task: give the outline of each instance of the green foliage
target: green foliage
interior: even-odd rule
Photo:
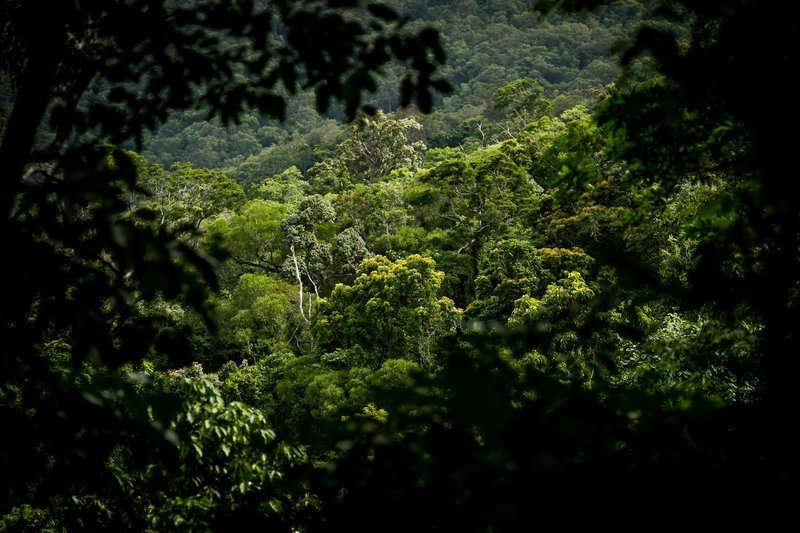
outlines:
[[[514,308],[508,320],[508,324],[511,329],[531,330],[550,338],[545,353],[548,363],[570,373],[571,379],[579,381],[592,373],[591,364],[584,360],[587,356],[581,346],[580,331],[592,314],[591,304],[596,296],[595,292],[589,287],[578,272],[569,272],[566,277],[548,286],[540,299],[525,294],[514,302]],[[533,361],[535,365],[541,367],[542,354],[533,351]]]
[[[332,100],[341,102],[350,117],[363,107],[362,95],[377,88],[375,75],[394,59],[403,65],[402,100],[429,111],[434,93],[450,89],[435,70],[445,60],[437,32],[431,29],[412,30],[390,8],[366,10],[349,2],[270,2],[202,0],[195,2],[148,0],[58,3],[10,1],[1,4],[0,69],[3,73],[0,228],[5,243],[19,254],[9,271],[10,288],[0,307],[0,335],[3,339],[0,415],[15,436],[0,449],[0,513],[26,502],[40,502],[64,513],[73,530],[150,527],[127,517],[106,467],[120,446],[137,458],[152,442],[157,449],[175,412],[164,399],[136,393],[121,367],[151,356],[169,366],[186,360],[187,338],[168,315],[152,311],[165,303],[195,311],[213,334],[208,295],[218,288],[214,265],[222,256],[212,243],[199,249],[198,227],[207,219],[234,207],[243,191],[222,173],[179,164],[165,171],[157,167],[143,168],[129,153],[108,144],[141,143],[146,132],[165,122],[170,111],[200,110],[228,125],[237,122],[248,108],[274,118],[284,117],[286,95],[296,93],[299,83],[314,92],[318,109],[325,112]],[[176,492],[176,509],[186,493],[189,505],[222,502],[230,508],[238,506],[228,488],[207,500],[192,481],[190,492]],[[252,462],[258,478],[269,470],[252,450],[245,450],[224,468],[230,473]],[[257,414],[238,407],[207,413],[209,425]],[[133,494],[159,503],[157,488]],[[245,152],[255,148],[251,139],[243,139]],[[60,346],[57,361],[51,346]]]
[[[453,288],[457,301],[466,305],[474,295],[474,279],[478,272],[478,263],[481,250],[485,243],[509,230],[520,220],[524,209],[535,199],[539,190],[524,168],[515,161],[513,155],[518,147],[514,140],[476,152],[467,156],[463,155],[442,161],[434,167],[418,174],[418,185],[409,188],[406,194],[408,200],[416,209],[416,215],[424,227],[430,231],[429,237],[436,259],[447,267],[448,272],[458,277],[451,283],[459,285],[459,289]]]
[[[530,121],[535,120],[551,113],[551,105],[549,100],[543,97],[543,88],[534,80],[530,78],[516,80],[497,89],[492,98],[492,105],[498,111],[509,115],[515,130],[522,129]]]
[[[309,339],[304,339],[302,322],[298,321],[295,311],[296,305],[295,288],[284,281],[279,281],[262,274],[243,274],[231,292],[230,297],[217,299],[217,314],[220,325],[219,338],[221,342],[236,347],[237,353],[244,358],[260,358],[273,352],[290,347],[305,346]]]
[[[787,67],[755,38],[771,28],[782,43],[792,32],[752,2],[560,2],[561,8],[596,11],[537,19],[524,2],[396,1],[397,8],[440,22],[457,91],[432,115],[393,111],[403,98],[376,83],[378,74],[415,97],[421,109],[434,102],[428,89],[446,90],[434,68],[442,59],[435,32],[380,5],[351,2],[141,1],[63,5],[33,40],[31,8],[17,0],[2,7],[0,122],[8,198],[1,223],[15,254],[0,322],[3,344],[0,414],[11,432],[0,453],[0,530],[372,530],[519,531],[550,517],[570,521],[577,506],[596,521],[592,506],[646,510],[682,498],[709,510],[709,495],[740,498],[750,486],[789,492],[796,467],[790,419],[798,302],[799,197],[781,176],[791,174],[790,137],[775,134],[780,111],[751,104],[766,84],[730,75],[734,67],[763,76],[765,65]],[[656,8],[621,57],[626,76],[607,87],[617,68],[601,56],[613,36],[628,31],[645,6]],[[97,132],[132,141],[173,109],[181,110],[152,138],[145,156],[100,143]],[[125,13],[134,22],[158,18],[153,35],[119,27]],[[131,43],[135,35],[142,43],[129,53],[109,45]],[[394,56],[410,67],[406,73],[387,65]],[[221,119],[201,122],[203,106]],[[213,168],[176,161],[175,153]],[[358,115],[351,127],[336,120]]]
[[[388,358],[406,358],[424,365],[434,364],[436,340],[444,335],[455,332],[459,324],[460,312],[449,298],[438,296],[444,275],[435,269],[435,263],[431,258],[413,255],[393,262],[381,256],[364,261],[359,267],[353,286],[338,285],[321,305],[320,316],[315,328],[325,349],[348,348],[357,345],[374,353],[377,365]]]
[[[205,530],[218,528],[223,524],[242,519],[241,514],[251,520],[252,509],[259,509],[258,523],[275,527],[284,524],[295,506],[302,505],[302,494],[293,494],[285,473],[295,465],[301,464],[307,459],[303,449],[278,442],[264,415],[258,410],[238,402],[226,402],[213,384],[201,376],[178,378],[177,387],[183,399],[183,407],[170,428],[179,438],[176,458],[165,464],[156,456],[152,457],[153,462],[143,469],[133,469],[121,458],[111,465],[124,492],[137,508],[146,527],[153,529]]]
[[[609,55],[616,41],[629,35],[644,11],[636,1],[619,2],[592,15],[552,15],[539,20],[527,2],[511,1],[496,3],[462,1],[450,6],[442,3],[393,0],[391,4],[400,14],[408,13],[415,19],[411,26],[417,30],[432,25],[440,31],[448,63],[440,68],[453,85],[453,93],[446,98],[434,97],[435,111],[429,116],[413,116],[426,127],[422,140],[429,146],[479,146],[507,139],[508,124],[500,125],[492,105],[492,95],[500,88],[533,79],[544,89],[543,96],[552,101],[557,114],[578,104],[591,105],[603,98],[606,87],[616,79],[620,70],[614,58]],[[297,96],[285,103],[283,124],[255,111],[246,112],[238,124],[223,125],[217,121],[207,121],[204,112],[194,111],[173,114],[155,134],[146,138],[146,157],[167,166],[177,161],[192,161],[196,166],[231,169],[231,175],[248,186],[294,165],[304,172],[328,156],[340,140],[345,110],[341,105],[333,105],[327,113],[317,114],[312,91],[298,91]],[[397,68],[385,69],[376,92],[364,99],[376,109],[387,113],[396,112],[402,101],[400,90],[402,74]]]
[[[292,166],[280,173],[264,180],[254,188],[253,195],[263,199],[288,205],[292,207],[300,203],[307,193],[308,185],[302,178],[300,170],[296,167]]]
[[[53,519],[46,510],[36,508],[26,504],[12,509],[4,515],[0,516],[0,532],[14,532],[25,533],[30,532],[55,533],[61,530]]]
[[[478,275],[476,279],[476,298],[466,310],[469,315],[481,319],[507,319],[517,300],[524,295],[537,295],[542,293],[546,287],[574,272],[585,276],[594,271],[594,260],[581,250],[537,248],[531,242],[518,239],[509,239],[493,243],[486,247],[481,257]]]
[[[327,279],[333,259],[331,245],[318,237],[318,231],[334,221],[336,217],[335,209],[328,200],[318,195],[313,195],[304,199],[299,205],[294,213],[281,222],[281,231],[290,252],[284,264],[283,269],[287,276],[293,276],[299,287],[301,315],[303,311],[303,299],[304,283],[308,283],[318,299],[320,288]],[[310,320],[312,300],[310,294],[308,301],[309,306],[307,315],[303,315],[306,320]]]
[[[140,156],[135,156],[140,166],[138,184],[146,191],[146,195],[134,203],[157,213],[159,224],[169,223],[174,227],[189,226],[197,229],[204,221],[237,205],[245,195],[239,184],[222,172],[194,168],[189,163],[175,163],[166,171],[159,165],[146,166]]]
[[[400,228],[413,221],[408,206],[405,202],[403,196],[405,187],[402,178],[396,178],[391,180],[367,185],[359,184],[337,196],[334,201],[334,205],[337,211],[337,221],[342,225],[351,227],[361,235],[371,245],[382,236],[395,234]]]
[[[341,192],[349,188],[352,184],[351,177],[347,165],[338,158],[331,158],[316,164],[309,169],[307,173],[308,179],[311,186],[314,191],[320,194]]]
[[[280,225],[288,213],[288,207],[277,202],[257,199],[251,200],[240,206],[236,214],[218,217],[208,222],[205,227],[209,241],[216,240],[224,244],[230,254],[231,260],[242,267],[250,267],[269,272],[276,272],[284,260],[287,252],[286,246],[281,237]]]
[[[386,177],[394,170],[404,168],[415,172],[421,164],[422,154],[426,147],[421,141],[412,141],[411,137],[415,131],[421,130],[422,126],[413,118],[394,119],[378,112],[375,117],[361,117],[353,123],[349,137],[336,148],[338,158],[346,165],[353,180],[371,183]]]

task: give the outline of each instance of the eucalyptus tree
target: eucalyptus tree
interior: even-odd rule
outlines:
[[[329,201],[318,195],[313,195],[306,198],[300,203],[295,212],[281,222],[281,230],[289,251],[283,268],[297,283],[299,294],[298,309],[305,322],[311,322],[313,310],[314,295],[319,301],[321,289],[333,260],[331,244],[319,239],[315,230],[318,225],[335,221],[336,213]],[[304,295],[308,286],[307,304],[304,308]]]

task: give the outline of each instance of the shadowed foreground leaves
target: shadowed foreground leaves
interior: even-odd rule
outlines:
[[[13,258],[6,263],[9,285],[0,308],[1,359],[0,409],[7,436],[0,452],[1,508],[19,501],[67,503],[103,492],[112,482],[105,467],[112,450],[122,442],[136,449],[152,439],[161,442],[176,411],[172,403],[142,395],[119,369],[126,363],[162,353],[175,362],[189,362],[187,337],[157,313],[142,312],[150,303],[177,302],[207,317],[207,294],[216,288],[215,264],[224,255],[215,249],[204,253],[186,243],[197,228],[183,226],[169,229],[152,223],[155,213],[138,207],[135,198],[147,194],[136,185],[136,166],[128,154],[104,143],[141,142],[143,132],[163,123],[171,110],[200,108],[230,124],[251,107],[270,117],[283,118],[285,97],[301,88],[316,91],[318,108],[324,111],[333,99],[342,102],[351,118],[361,107],[363,92],[376,90],[381,69],[393,60],[407,68],[402,87],[403,101],[430,110],[433,91],[448,91],[447,83],[435,75],[445,58],[435,30],[409,31],[406,20],[388,7],[373,4],[367,11],[351,1],[191,1],[133,0],[63,2],[8,0],[0,7],[0,64],[13,90],[13,103],[0,146],[0,233]]]

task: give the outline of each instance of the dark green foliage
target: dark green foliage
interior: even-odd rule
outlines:
[[[424,123],[425,143],[431,146],[466,146],[485,138],[492,142],[506,138],[507,125],[498,123],[491,96],[501,87],[526,79],[540,85],[558,113],[577,104],[591,104],[603,97],[605,86],[613,82],[619,71],[616,61],[607,55],[616,40],[630,33],[642,10],[638,2],[622,2],[604,9],[596,16],[552,16],[540,20],[530,9],[529,2],[509,1],[500,6],[490,2],[461,1],[454,4],[395,0],[389,3],[401,14],[408,13],[414,18],[407,26],[415,31],[430,25],[441,31],[442,45],[448,59],[441,72],[453,83],[454,93],[446,98],[435,96],[436,108],[431,115],[416,118]],[[334,104],[326,114],[318,115],[314,108],[314,95],[306,91],[286,103],[284,124],[252,111],[244,114],[239,124],[224,127],[218,121],[208,122],[200,111],[173,114],[154,135],[146,137],[145,156],[166,166],[177,161],[190,161],[199,166],[237,169],[233,174],[243,183],[252,183],[294,165],[303,170],[326,157],[324,152],[337,145],[340,126],[336,123],[346,117],[344,106]],[[383,69],[377,93],[365,97],[369,104],[387,113],[397,111],[402,101],[399,89],[403,75],[396,67]]]
[[[0,312],[3,343],[0,409],[10,435],[0,454],[1,506],[5,512],[17,501],[50,501],[68,525],[72,508],[87,514],[73,525],[101,519],[91,513],[112,514],[117,491],[105,503],[100,496],[114,479],[107,467],[113,451],[123,443],[134,452],[152,440],[176,439],[168,426],[178,406],[134,389],[127,365],[148,356],[175,366],[189,362],[186,332],[172,314],[175,305],[199,312],[212,334],[215,326],[208,311],[208,292],[217,289],[214,263],[223,256],[211,246],[195,247],[197,226],[213,211],[187,221],[168,217],[174,228],[160,223],[154,210],[137,207],[135,199],[150,192],[137,183],[137,166],[128,154],[101,142],[141,141],[144,132],[165,121],[169,111],[202,107],[226,124],[237,121],[246,107],[276,118],[284,116],[284,95],[302,87],[316,91],[321,111],[334,99],[344,102],[350,117],[361,107],[363,91],[375,90],[374,73],[393,59],[408,67],[402,98],[429,110],[432,90],[448,90],[434,70],[444,59],[435,31],[410,32],[387,9],[378,9],[373,20],[359,21],[355,3],[219,1],[181,2],[133,0],[69,3],[3,1],[2,52],[3,85],[12,87],[10,115],[4,115],[0,161],[3,173],[0,207],[0,234],[17,257],[8,263],[9,287]],[[224,177],[206,172],[202,181],[225,185]],[[191,179],[184,187],[203,189]],[[138,528],[133,517],[125,527]]]
[[[670,25],[650,24],[641,28],[623,58],[627,63],[644,53],[650,54],[661,77],[657,83],[637,85],[613,98],[600,115],[616,134],[614,145],[617,156],[631,161],[635,179],[659,177],[659,185],[667,190],[679,183],[675,177],[688,174],[703,182],[722,176],[729,191],[706,209],[692,224],[689,233],[700,242],[691,283],[704,298],[719,301],[728,312],[747,302],[764,320],[765,404],[771,427],[768,439],[786,471],[796,471],[797,462],[783,422],[789,415],[791,376],[796,375],[798,346],[795,330],[798,322],[797,281],[798,215],[797,186],[785,177],[793,172],[792,131],[797,112],[778,106],[763,106],[766,101],[784,102],[789,97],[786,84],[761,84],[771,74],[788,72],[796,56],[792,51],[798,6],[779,2],[703,2],[688,0],[652,3],[653,13],[662,20],[681,23],[688,34],[683,41]]]
[[[800,211],[792,180],[792,136],[774,125],[793,125],[795,110],[766,101],[789,101],[788,88],[765,82],[790,70],[795,8],[754,2],[537,2],[544,19],[519,1],[397,1],[390,7],[352,2],[129,1],[61,5],[62,21],[39,20],[26,2],[5,2],[0,100],[4,186],[3,234],[13,258],[0,315],[3,341],[0,413],[12,436],[0,448],[0,529],[13,531],[266,529],[282,531],[521,531],[550,523],[587,527],[685,513],[737,519],[758,510],[761,499],[789,493],[797,477],[791,384],[796,371]],[[376,82],[383,75],[425,110],[443,72],[459,87],[434,115],[392,110],[404,99]],[[597,59],[612,35],[627,33],[647,8],[647,20],[621,51],[622,78]],[[151,138],[144,157],[103,142],[143,135],[172,109],[182,112]],[[310,104],[316,90],[318,109],[338,118],[364,111],[351,127],[320,119]],[[208,156],[205,164],[148,164],[147,158],[169,159]],[[282,100],[297,91],[286,107],[287,127],[278,124]],[[46,57],[47,44],[65,43],[64,52]],[[442,47],[426,20],[442,23]],[[441,71],[442,50],[459,50]],[[222,125],[239,117],[242,127],[223,131]],[[210,111],[217,119],[202,123],[195,114]],[[158,33],[123,25],[124,17]]]
[[[635,515],[657,512],[668,501],[680,506],[680,512],[708,512],[719,498],[727,503],[744,500],[738,489],[764,482],[756,471],[759,426],[746,409],[720,409],[718,405],[698,395],[666,394],[648,395],[633,391],[609,390],[600,382],[591,391],[534,371],[520,372],[514,360],[520,354],[498,351],[495,339],[468,337],[447,357],[443,372],[432,378],[417,373],[413,389],[380,391],[379,400],[391,416],[386,420],[355,416],[338,435],[344,454],[330,470],[320,469],[317,485],[324,493],[323,501],[336,501],[320,515],[319,528],[367,530],[388,514],[395,516],[386,529],[399,532],[418,526],[421,518],[430,529],[514,531],[543,520],[587,527],[599,520],[612,520],[621,505]],[[416,510],[413,515],[396,513],[398,501]],[[504,343],[526,346],[524,337],[505,337]],[[727,428],[736,419],[741,431],[731,435]],[[348,487],[346,494],[336,493],[342,485]],[[749,493],[748,504],[756,504]],[[738,465],[731,471],[725,465]]]

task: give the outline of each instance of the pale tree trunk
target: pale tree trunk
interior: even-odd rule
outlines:
[[[303,287],[302,276],[300,271],[298,262],[296,256],[294,245],[291,245],[290,248],[292,258],[294,266],[295,274],[299,287],[299,308],[301,316],[306,323],[310,323],[310,318],[311,310],[309,301],[309,312],[308,310],[309,317],[307,317],[303,307],[303,294],[304,292]]]

